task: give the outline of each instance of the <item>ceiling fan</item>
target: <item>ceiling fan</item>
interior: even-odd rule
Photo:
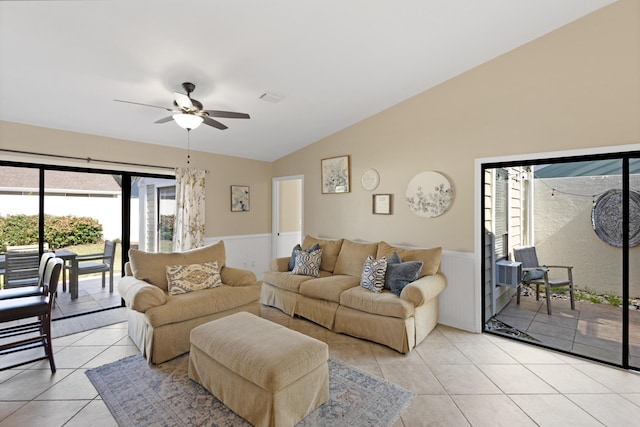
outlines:
[[[172,113],[172,115],[158,120],[154,123],[165,123],[174,120],[181,127],[189,131],[196,128],[203,123],[221,130],[229,128],[222,123],[211,117],[223,118],[246,119],[250,118],[249,114],[243,113],[214,110],[203,110],[203,104],[189,96],[195,89],[195,85],[189,82],[185,82],[181,85],[186,92],[186,95],[178,92],[174,92],[173,108],[159,106],[128,101],[115,99],[114,101],[163,109]]]

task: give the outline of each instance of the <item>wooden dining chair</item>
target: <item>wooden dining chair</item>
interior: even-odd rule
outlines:
[[[41,347],[45,350],[43,355],[32,357],[25,360],[18,360],[8,366],[1,366],[0,370],[6,370],[40,360],[48,359],[52,373],[56,373],[51,334],[51,312],[55,300],[58,282],[63,263],[62,259],[54,258],[46,264],[42,282],[43,294],[36,296],[31,296],[0,300],[0,356]]]

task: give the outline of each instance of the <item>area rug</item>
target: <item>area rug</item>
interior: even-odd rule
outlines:
[[[85,372],[120,426],[152,427],[159,426],[200,426],[221,427],[250,426],[250,424],[233,412],[197,383],[188,378],[188,354],[159,365],[149,365],[141,355],[135,355]],[[315,410],[299,423],[299,427],[333,426],[391,426],[411,401],[413,393],[403,388],[376,377],[338,360],[329,359],[330,400]]]

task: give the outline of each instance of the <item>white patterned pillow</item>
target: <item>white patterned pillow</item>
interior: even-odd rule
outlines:
[[[302,251],[295,251],[295,264],[291,273],[295,275],[302,275],[315,277],[319,277],[319,272],[321,263],[322,249],[318,249],[309,253]]]
[[[385,282],[385,275],[387,267],[387,261],[385,257],[376,260],[370,255],[368,255],[367,259],[364,263],[360,285],[365,288],[377,293],[382,292]]]
[[[168,284],[168,291],[170,295],[175,295],[187,293],[193,291],[217,287],[222,285],[220,274],[217,261],[196,264],[182,265],[170,265],[166,267],[166,273]]]

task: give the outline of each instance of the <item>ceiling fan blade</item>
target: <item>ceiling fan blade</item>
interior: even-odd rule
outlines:
[[[207,110],[203,111],[209,115],[209,116],[214,117],[226,118],[245,119],[249,119],[250,115],[245,113],[231,112],[227,111],[209,110]]]
[[[168,122],[172,120],[173,120],[173,116],[167,116],[167,117],[160,119],[154,122],[154,123],[159,124]]]
[[[174,92],[174,98],[176,103],[180,109],[185,110],[189,110],[193,109],[193,104],[190,98],[186,95],[176,92]]]
[[[136,102],[122,100],[114,99],[114,101],[119,102],[132,104],[137,105],[145,106],[150,107],[163,109],[167,111],[173,111],[172,109],[165,107],[147,104],[140,103]]]
[[[203,116],[204,124],[214,127],[221,130],[224,130],[228,128],[227,126],[221,123],[206,116]]]

